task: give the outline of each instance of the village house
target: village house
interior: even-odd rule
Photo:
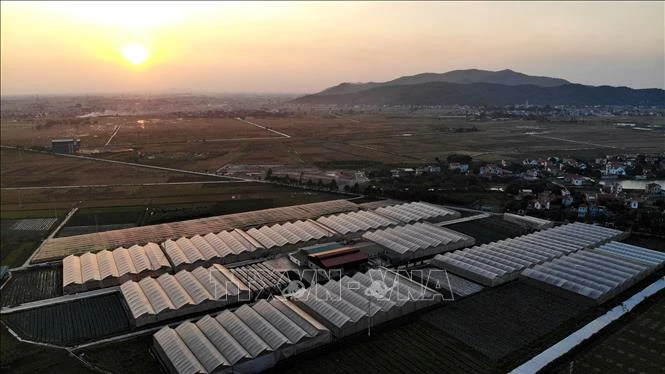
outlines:
[[[655,195],[660,194],[662,190],[662,186],[660,184],[654,183],[648,183],[645,187],[645,193],[649,195]]]
[[[393,169],[391,170],[392,178],[398,178],[406,176],[411,176],[416,174],[416,170],[412,168],[396,168],[398,169]]]
[[[424,172],[432,174],[439,173],[441,173],[441,168],[440,166],[428,165],[423,170]]]
[[[462,173],[465,173],[469,171],[469,165],[464,163],[454,162],[453,162],[449,164],[449,170],[458,170]]]
[[[491,163],[493,164],[488,164],[480,167],[479,174],[482,176],[502,176],[504,171],[501,167],[496,164]]]
[[[578,208],[578,216],[579,218],[583,218],[586,217],[588,211],[588,207],[585,205],[580,205]]]
[[[626,167],[623,163],[614,161],[606,163],[603,173],[604,175],[625,176],[626,174]]]
[[[573,195],[564,195],[561,200],[561,204],[567,207],[573,204],[574,200],[575,199],[571,196]]]

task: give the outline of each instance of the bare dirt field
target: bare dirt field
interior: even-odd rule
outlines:
[[[185,174],[155,170],[116,164],[102,163],[93,160],[75,159],[52,155],[5,149],[1,149],[0,154],[0,188],[87,185],[147,183],[167,182],[177,180],[201,181],[214,179]]]
[[[95,156],[120,160],[201,171],[212,171],[229,164],[288,164],[297,165],[332,162],[380,163],[389,164],[420,164],[433,162],[435,157],[444,157],[452,153],[466,153],[478,160],[518,159],[526,157],[560,156],[593,157],[610,153],[631,152],[659,152],[664,150],[665,131],[639,131],[629,128],[618,128],[609,120],[599,120],[582,123],[555,123],[520,120],[480,122],[454,118],[400,117],[376,115],[356,115],[338,118],[316,114],[287,117],[245,118],[250,122],[267,127],[264,129],[236,119],[224,118],[179,118],[168,116],[161,118],[131,117],[102,117],[95,119],[95,124],[71,125],[59,124],[40,129],[32,123],[2,122],[2,145],[50,146],[51,138],[74,136],[81,138],[83,151],[99,150],[106,151]],[[452,129],[474,127],[479,131],[453,133]],[[268,130],[281,132],[291,137],[282,136]],[[117,128],[117,134],[109,141]],[[129,149],[134,151],[117,152]]]

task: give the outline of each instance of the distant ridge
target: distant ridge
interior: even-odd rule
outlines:
[[[387,82],[351,83],[346,82],[319,92],[320,95],[327,95],[353,93],[373,88],[398,85],[409,85],[436,82],[442,82],[463,84],[480,83],[492,83],[512,86],[521,85],[533,85],[545,87],[551,87],[564,85],[572,83],[564,79],[538,76],[531,76],[508,69],[499,71],[491,71],[475,69],[467,69],[465,70],[455,70],[444,73],[425,73],[409,76],[404,76]]]
[[[457,70],[441,74],[427,73],[402,77],[387,82],[353,83],[343,83],[312,95],[308,95],[295,99],[293,103],[306,104],[329,104],[352,105],[358,104],[375,105],[505,105],[521,104],[527,101],[535,105],[622,105],[665,106],[665,91],[660,89],[632,89],[627,87],[589,86],[571,83],[567,80],[556,78],[531,76],[510,70],[492,71],[471,69]]]

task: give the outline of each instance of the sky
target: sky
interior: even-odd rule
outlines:
[[[344,82],[386,81],[405,75],[473,68],[492,70],[510,69],[528,74],[563,78],[575,83],[643,88],[665,88],[665,2],[357,2],[82,2],[2,2],[0,12],[1,91],[3,95],[131,92],[310,93]],[[134,64],[122,55],[129,47],[139,61],[148,56],[143,63]]]

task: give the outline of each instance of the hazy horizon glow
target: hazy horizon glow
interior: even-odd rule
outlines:
[[[434,2],[314,2],[164,2],[2,2],[1,6],[1,91],[2,95],[25,94],[193,91],[198,92],[251,92],[296,93],[315,92],[345,81],[386,81],[405,75],[473,68],[492,70],[510,69],[528,74],[558,77],[582,84],[624,86],[636,88],[665,88],[665,2],[562,2],[526,3]],[[149,56],[142,64],[132,64],[123,55],[123,48],[129,45],[144,46]]]

